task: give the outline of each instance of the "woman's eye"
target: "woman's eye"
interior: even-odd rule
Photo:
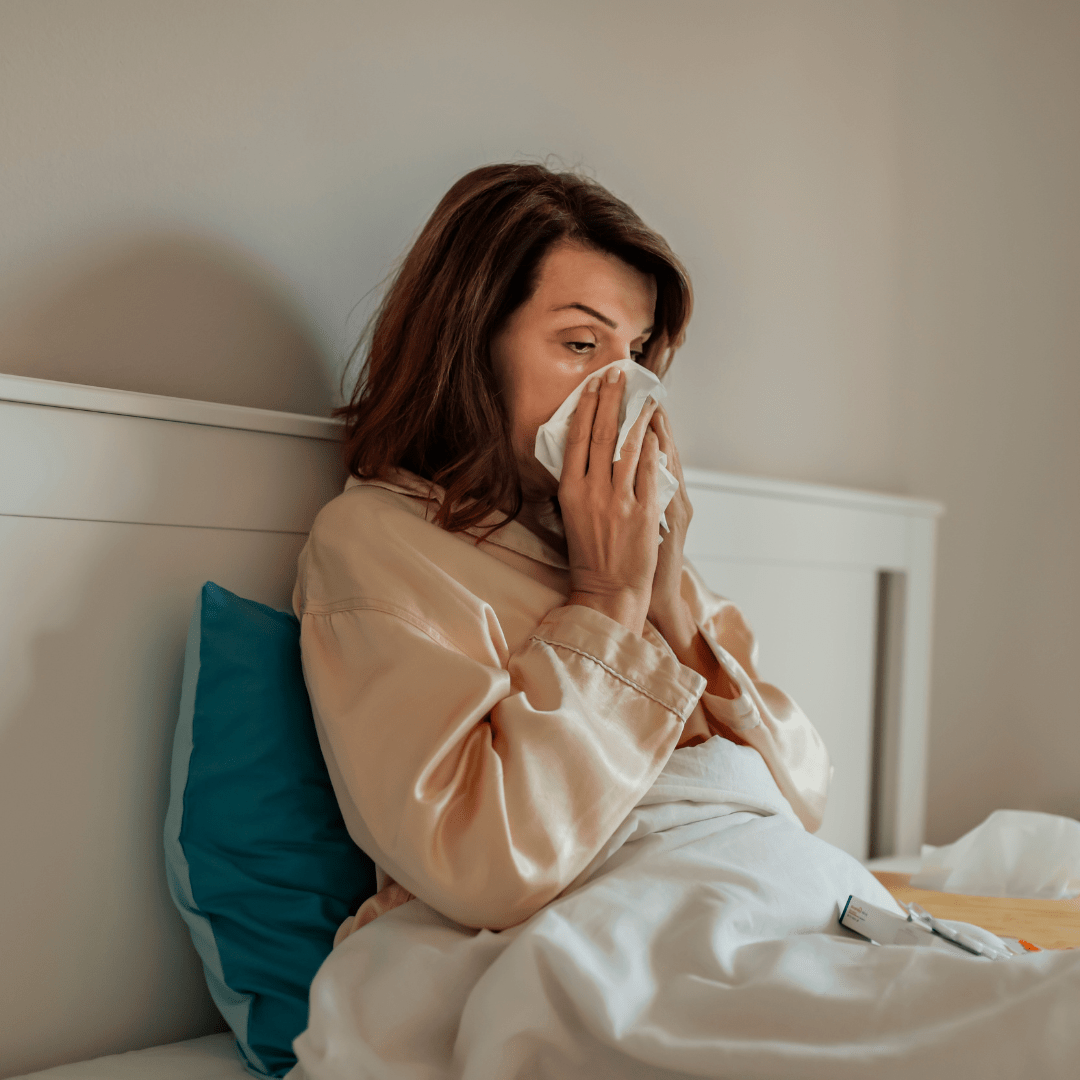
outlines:
[[[595,349],[595,343],[584,341],[573,341],[565,343],[576,355],[585,355],[591,349]]]
[[[645,354],[643,350],[631,350],[630,356],[635,362],[640,363],[644,360]]]

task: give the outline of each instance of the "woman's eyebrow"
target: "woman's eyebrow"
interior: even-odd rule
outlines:
[[[558,311],[570,309],[575,309],[580,310],[590,315],[603,323],[613,329],[618,329],[618,324],[613,320],[590,307],[579,302],[574,302],[554,308],[553,311]],[[642,331],[642,336],[649,335],[652,331],[654,327],[650,326]]]
[[[578,302],[574,302],[554,308],[553,311],[558,311],[570,309],[578,309],[590,315],[603,323],[613,329],[617,329],[618,325],[615,321],[586,305]]]

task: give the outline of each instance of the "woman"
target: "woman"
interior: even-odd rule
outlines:
[[[306,676],[326,759],[351,836],[377,861],[383,887],[344,926],[311,987],[308,1029],[297,1038],[295,1080],[356,1080],[379,1077],[461,1080],[673,1080],[686,1077],[949,1078],[965,1070],[997,1075],[1073,1076],[1075,1040],[1063,1037],[1080,1001],[1080,969],[1062,953],[997,964],[929,949],[860,945],[837,924],[838,907],[850,894],[900,913],[890,895],[856,859],[807,833],[819,824],[830,766],[814,729],[786,695],[756,679],[752,638],[736,608],[709,593],[681,553],[691,510],[664,410],[641,416],[614,461],[620,385],[593,376],[629,356],[661,375],[682,339],[692,302],[686,274],[663,240],[599,185],[532,166],[502,165],[473,171],[449,191],[407,256],[374,323],[363,378],[347,409],[349,484],[319,515],[302,556],[295,600]],[[535,432],[584,380],[558,484],[534,460]],[[656,477],[660,451],[680,481],[661,544]]]
[[[574,388],[593,373],[627,356],[662,376],[683,339],[693,300],[687,274],[666,243],[627,206],[591,180],[530,165],[495,165],[465,175],[445,196],[407,256],[376,317],[362,376],[346,409],[348,485],[319,515],[301,560],[293,607],[301,621],[304,668],[323,747],[349,832],[379,867],[382,889],[342,930],[339,939],[412,895],[464,926],[501,929],[520,923],[557,896],[586,867],[656,778],[673,751],[717,736],[755,747],[807,830],[820,824],[830,767],[818,734],[790,699],[755,676],[753,639],[735,606],[710,594],[682,555],[691,509],[668,419],[661,407],[642,412],[617,462],[613,461],[624,378],[590,379],[573,419],[561,481],[555,481],[533,455],[536,432]],[[680,480],[661,544],[656,477],[661,451]]]

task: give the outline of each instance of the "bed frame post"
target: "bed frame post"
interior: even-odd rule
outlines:
[[[931,644],[936,517],[911,516],[907,521],[907,556],[904,568],[879,572],[874,718],[874,756],[872,777],[870,856],[920,855],[925,829]]]

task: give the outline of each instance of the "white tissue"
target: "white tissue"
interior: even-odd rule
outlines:
[[[1045,899],[1062,899],[1080,894],[1080,821],[1045,813],[998,809],[981,824],[951,845],[936,848],[924,844],[920,869],[911,879],[911,887],[976,895]]]
[[[624,393],[619,415],[619,432],[613,460],[617,461],[630,430],[648,401],[652,399],[660,403],[666,398],[666,389],[654,374],[631,359],[622,359],[592,373],[575,388],[546,423],[538,429],[535,444],[535,456],[556,479],[560,479],[564,461],[565,446],[571,419],[586,385],[593,377],[605,377],[611,369],[616,368],[625,372]],[[678,489],[678,480],[667,468],[667,456],[661,451],[658,489],[663,529],[668,530],[665,511]]]

